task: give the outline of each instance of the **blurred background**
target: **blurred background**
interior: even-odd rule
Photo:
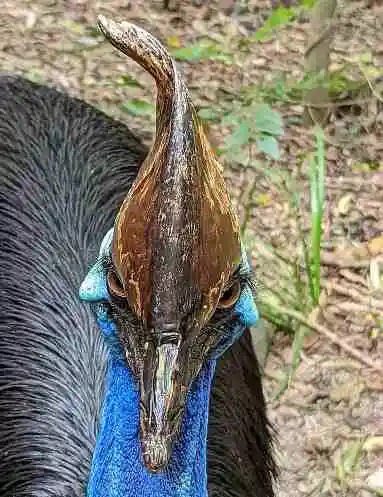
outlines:
[[[153,81],[139,66],[113,49],[99,34],[94,24],[98,12],[117,20],[127,20],[139,24],[161,39],[178,61],[208,135],[223,164],[232,196],[239,208],[243,235],[252,254],[257,280],[257,301],[264,319],[253,333],[258,355],[264,369],[265,387],[271,419],[279,432],[278,459],[281,470],[279,497],[335,496],[366,497],[383,495],[383,38],[383,1],[305,0],[301,2],[262,0],[217,0],[213,1],[113,0],[0,0],[0,71],[22,74],[33,81],[49,84],[91,103],[106,113],[124,121],[149,145],[154,127],[155,95]]]

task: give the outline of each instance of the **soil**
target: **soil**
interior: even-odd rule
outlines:
[[[317,329],[305,338],[301,361],[292,384],[279,398],[275,397],[281,377],[292,358],[292,336],[281,332],[276,333],[265,366],[265,389],[269,404],[270,416],[278,431],[278,458],[281,470],[278,497],[338,496],[365,497],[377,495],[376,487],[383,487],[383,204],[383,126],[382,93],[376,90],[363,104],[334,112],[328,127],[332,139],[327,143],[326,212],[324,229],[321,307],[309,319]],[[161,0],[112,0],[105,2],[86,0],[0,0],[0,71],[15,72],[62,89],[95,105],[129,124],[149,144],[154,126],[153,117],[128,115],[120,106],[129,99],[138,98],[153,103],[154,83],[137,65],[113,49],[93,32],[97,13],[115,19],[125,19],[143,26],[165,42],[186,46],[207,35],[230,46],[237,36],[251,36],[270,14],[272,1],[236,1],[174,2],[176,10],[164,11]],[[303,75],[303,55],[310,27],[303,15],[296,23],[279,29],[271,39],[249,45],[247,53],[228,66],[217,61],[181,62],[180,66],[197,105],[214,105],[227,94],[235,96],[241,86],[252,82],[264,88],[277,72],[298,79]],[[281,286],[277,263],[262,248],[266,243],[291,257],[296,251],[297,224],[285,194],[254,170],[227,163],[225,171],[233,197],[238,200],[243,216],[243,192],[256,181],[254,198],[263,198],[251,208],[248,237],[263,241],[251,245],[258,278],[276,290]],[[333,70],[348,62],[357,70],[360,57],[366,57],[377,68],[383,68],[383,7],[380,2],[348,1],[339,4],[331,62]],[[298,166],[302,161],[302,152],[313,150],[313,135],[294,120],[303,110],[302,105],[274,103],[288,125],[281,141],[281,167],[291,172],[304,187],[308,179]],[[214,145],[219,147],[227,131],[212,124],[207,131]],[[121,76],[130,74],[140,82],[140,86],[127,88],[119,84]],[[304,227],[309,220],[303,215]]]

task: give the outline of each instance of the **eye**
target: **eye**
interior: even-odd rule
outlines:
[[[235,281],[223,294],[218,304],[218,308],[223,309],[227,309],[233,306],[237,301],[241,293],[241,286],[239,281]]]
[[[107,283],[108,289],[111,295],[115,297],[124,298],[126,295],[126,293],[121,282],[116,274],[114,270],[109,270],[107,274]]]

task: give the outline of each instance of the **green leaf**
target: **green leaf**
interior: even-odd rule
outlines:
[[[262,135],[257,141],[257,151],[264,153],[274,160],[279,160],[280,158],[279,146],[277,141],[275,137],[268,135]]]
[[[221,123],[224,126],[238,126],[240,125],[240,121],[239,117],[235,114],[234,113],[230,113],[223,116]]]
[[[358,440],[353,442],[347,447],[336,466],[336,474],[338,479],[342,484],[345,483],[347,476],[351,475],[357,471],[363,447],[365,440]]]
[[[281,77],[277,79],[275,83],[275,93],[278,99],[283,100],[286,98],[286,83],[284,78],[282,77]]]
[[[118,78],[117,82],[119,87],[127,87],[144,88],[135,78],[127,74],[128,75],[123,75]]]
[[[239,127],[234,130],[232,134],[225,138],[225,143],[224,147],[226,150],[234,148],[236,149],[248,143],[250,138],[249,128],[247,123],[244,122],[239,125]]]
[[[272,109],[269,105],[265,104],[256,104],[254,116],[256,130],[261,133],[264,133],[276,136],[282,136],[284,132],[282,120],[280,114]]]
[[[25,73],[25,77],[30,81],[38,83],[42,81],[42,76],[40,72],[36,70],[30,70]]]
[[[172,53],[175,59],[178,60],[191,61],[189,62],[204,60],[218,60],[223,62],[226,64],[231,64],[233,60],[232,56],[227,53],[216,44],[208,40],[204,39],[191,46],[178,49],[173,51]]]
[[[220,149],[221,154],[216,154],[219,156],[223,156],[227,161],[236,163],[236,164],[248,166],[249,162],[249,152],[248,147],[243,147],[245,148],[236,148],[224,149]]]
[[[296,16],[296,11],[292,8],[285,8],[281,7],[273,11],[273,12],[260,29],[258,29],[255,35],[251,37],[251,41],[262,41],[267,37],[272,34],[274,29],[283,25],[285,25],[293,21]]]
[[[198,112],[198,116],[203,120],[208,121],[217,121],[219,118],[219,113],[215,110],[213,108],[207,107],[203,107],[205,108],[201,108]]]
[[[275,28],[288,23],[293,19],[294,19],[296,14],[294,9],[292,8],[278,7],[280,8],[275,9],[265,23],[264,26],[271,27]]]
[[[183,61],[181,60],[191,61],[200,60],[202,52],[202,48],[198,46],[189,46],[191,47],[187,47],[175,50],[172,53],[175,59]]]
[[[277,399],[288,389],[294,380],[295,374],[300,362],[301,354],[302,348],[303,350],[304,339],[306,335],[309,331],[305,326],[301,325],[295,333],[293,342],[292,347],[292,361],[282,380],[276,393],[274,398]]]
[[[131,115],[136,116],[150,116],[154,114],[154,109],[152,105],[142,100],[137,99],[133,99],[128,101],[121,105],[121,110]]]
[[[315,4],[316,0],[301,0],[301,4],[303,7],[312,8]]]

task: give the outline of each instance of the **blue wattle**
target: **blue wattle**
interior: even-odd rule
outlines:
[[[113,322],[108,319],[102,304],[99,304],[98,323],[111,350],[104,402],[96,448],[94,453],[87,493],[87,497],[207,497],[207,482],[206,465],[208,412],[211,383],[216,362],[212,359],[201,372],[193,385],[189,394],[180,437],[175,444],[170,464],[164,472],[157,474],[150,474],[143,465],[138,433],[139,429],[139,396],[132,373],[125,365]]]

